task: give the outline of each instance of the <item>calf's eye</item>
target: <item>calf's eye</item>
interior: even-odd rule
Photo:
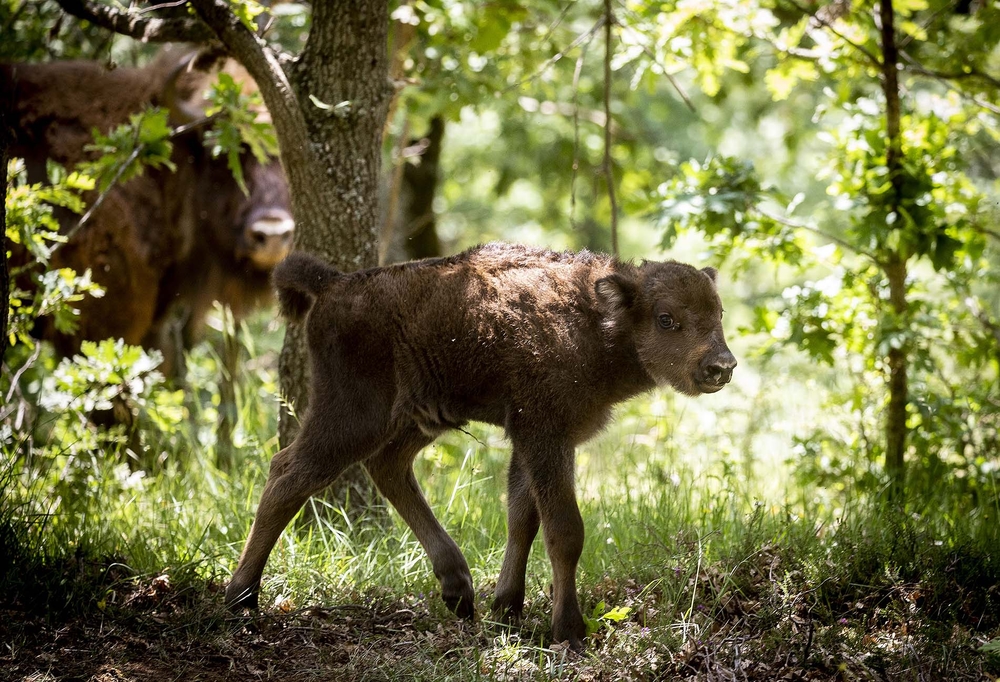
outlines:
[[[675,323],[671,315],[666,313],[662,313],[658,315],[658,323],[661,328],[671,330],[675,330],[679,328]]]

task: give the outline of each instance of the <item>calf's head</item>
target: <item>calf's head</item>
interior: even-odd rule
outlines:
[[[729,382],[737,362],[725,341],[722,326],[722,304],[716,288],[717,271],[713,268],[698,269],[682,263],[645,261],[639,268],[626,269],[597,281],[595,286],[608,327],[616,333],[630,336],[644,370],[658,385],[668,385],[688,395],[717,392]]]

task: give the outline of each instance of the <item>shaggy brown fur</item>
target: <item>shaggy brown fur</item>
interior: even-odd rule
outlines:
[[[173,319],[184,316],[187,346],[192,341],[213,301],[228,303],[239,317],[270,299],[269,273],[290,249],[293,228],[287,184],[277,159],[261,166],[248,151],[241,159],[250,196],[242,194],[223,158],[213,159],[198,130],[175,138],[172,160],[177,170],[147,168],[143,175],[112,189],[86,226],[56,252],[52,265],[82,271],[90,267],[96,281],[108,290],[104,299],[88,298],[80,303],[80,327],[70,336],[45,325],[39,331],[65,355],[76,351],[81,340],[120,337],[131,343],[164,349],[168,365],[179,351],[173,338]],[[169,107],[175,125],[199,114],[210,75],[181,51],[170,48],[146,68],[107,70],[101,63],[84,61],[0,66],[13,89],[6,101],[16,128],[11,154],[25,159],[31,182],[45,182],[47,158],[71,167],[89,158],[93,129],[106,133],[149,105]],[[80,216],[59,214],[65,230],[76,224]]]
[[[297,319],[305,315],[312,371],[310,409],[295,442],[275,456],[250,535],[225,597],[232,606],[254,606],[267,557],[282,530],[308,497],[330,483],[351,463],[363,462],[377,485],[409,525],[429,555],[446,603],[461,616],[473,616],[474,592],[468,566],[457,546],[435,519],[414,478],[411,464],[417,452],[444,431],[474,419],[504,427],[513,444],[508,486],[508,543],[492,609],[502,618],[518,618],[523,607],[527,554],[541,524],[553,571],[553,638],[579,647],[586,632],[575,589],[575,573],[585,534],[573,491],[574,447],[603,427],[614,404],[660,384],[693,395],[718,391],[730,380],[736,361],[724,342],[715,271],[673,262],[645,262],[637,266],[592,253],[557,253],[514,245],[488,244],[451,257],[342,274],[312,256],[295,252],[275,269],[274,278],[285,314]]]

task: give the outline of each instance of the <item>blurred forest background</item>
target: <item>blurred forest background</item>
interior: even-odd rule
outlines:
[[[740,363],[731,386],[695,400],[662,390],[622,405],[612,426],[578,451],[578,490],[588,535],[580,572],[581,600],[594,634],[583,657],[548,647],[548,565],[538,542],[529,565],[529,612],[520,628],[457,624],[441,605],[429,563],[407,527],[375,499],[365,510],[343,508],[343,498],[318,499],[282,537],[264,576],[264,616],[251,624],[225,614],[219,592],[235,564],[278,441],[283,324],[269,308],[241,319],[216,305],[204,341],[187,351],[183,379],[163,377],[159,353],[110,341],[86,344],[70,359],[30,335],[39,315],[71,325],[73,303],[94,288],[84,273],[37,271],[34,290],[13,289],[0,386],[0,546],[5,644],[0,656],[13,679],[170,674],[193,678],[473,679],[996,679],[1000,674],[1000,136],[1000,4],[985,0],[747,0],[639,2],[628,0],[419,0],[389,3],[385,48],[393,89],[382,140],[378,217],[371,226],[381,263],[442,254],[494,239],[565,249],[615,250],[625,259],[675,259],[719,267],[727,337]],[[430,502],[469,559],[485,613],[506,537],[502,498],[507,445],[498,430],[474,424],[429,446],[416,465]],[[0,0],[0,62],[88,59],[121,67],[147,64],[159,49],[78,19],[54,1]],[[104,140],[107,161],[80,176],[51,166],[49,184],[30,184],[17,158],[8,162],[5,237],[45,264],[57,230],[54,205],[82,213],[99,185],[135,159],[134,148]],[[216,3],[275,49],[295,56],[307,48],[313,17],[309,4]],[[151,6],[104,5],[136,17],[192,18],[196,12],[182,3]],[[143,130],[141,120],[118,139],[169,142],[171,129]],[[91,413],[114,407],[128,416],[99,427]],[[312,102],[337,117],[355,102]],[[221,118],[236,122],[248,104],[235,101]],[[245,144],[268,131],[235,125]]]

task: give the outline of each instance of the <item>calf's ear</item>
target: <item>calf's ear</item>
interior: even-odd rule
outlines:
[[[615,273],[595,281],[595,289],[599,301],[613,311],[626,310],[634,304],[638,295],[638,288],[635,282],[621,274]]]

